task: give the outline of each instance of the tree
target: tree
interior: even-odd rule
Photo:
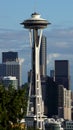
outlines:
[[[0,124],[1,130],[8,130],[10,127],[10,122],[14,123],[12,124],[18,123],[18,121],[20,121],[26,114],[27,105],[28,95],[27,93],[28,87],[27,85],[23,85],[26,86],[21,89],[17,90],[14,90],[11,85],[8,89],[7,91],[4,86],[0,84]]]

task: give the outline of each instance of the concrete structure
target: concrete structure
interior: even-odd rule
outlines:
[[[61,84],[62,85],[67,89],[69,90],[70,88],[70,80],[69,67],[69,61],[67,60],[56,60],[55,63],[55,80],[59,86]]]
[[[18,88],[18,79],[17,81],[16,77],[11,76],[7,76],[2,78],[2,82],[6,89],[8,89],[9,86],[11,86],[15,89],[17,90]]]
[[[18,59],[18,54],[19,53],[10,51],[8,52],[2,52],[2,64],[4,62],[13,61],[17,61]]]
[[[64,122],[64,130],[73,130],[73,121],[69,120],[68,122],[68,120]]]
[[[45,129],[46,130],[64,130],[62,126],[62,122],[64,122],[60,120],[62,119],[59,119],[55,120],[54,118],[48,118],[44,121]]]
[[[43,128],[43,122],[44,118],[43,120],[44,115],[43,112],[44,108],[42,107],[44,107],[42,97],[41,85],[40,70],[40,50],[41,42],[42,34],[42,30],[47,27],[48,23],[49,25],[48,21],[40,17],[40,14],[36,13],[34,13],[30,16],[32,17],[26,20],[22,23],[20,24],[24,25],[24,28],[29,29],[30,29],[30,41],[32,49],[32,70],[31,79],[29,87],[30,87],[29,92],[29,98],[27,112],[26,123],[27,121],[27,127],[34,127],[35,130],[37,128],[42,130]],[[32,34],[33,32],[33,36]],[[39,39],[38,37],[39,35]],[[34,41],[31,41],[32,40]]]
[[[61,118],[63,118],[67,120],[71,120],[71,90],[67,90],[66,87],[65,89],[63,85],[59,85],[58,88],[58,116]]]

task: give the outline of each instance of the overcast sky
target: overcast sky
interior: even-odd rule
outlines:
[[[70,66],[71,87],[73,89],[72,85],[73,77],[73,0],[11,0],[0,0],[0,61],[1,63],[2,52],[5,51],[16,51],[18,52],[20,57],[24,59],[23,70],[23,82],[26,82],[27,80],[27,72],[30,70],[31,66],[31,51],[29,43],[29,37],[28,31],[23,28],[20,24],[24,20],[32,16],[30,15],[35,11],[41,14],[41,18],[42,17],[46,19],[53,24],[49,25],[47,29],[45,29],[43,33],[46,35],[47,39],[47,73],[49,74],[50,69],[53,69],[54,67],[54,60],[62,59],[67,60],[69,60]]]

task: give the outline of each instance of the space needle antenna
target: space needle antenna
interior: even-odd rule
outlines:
[[[25,28],[31,31],[29,32],[30,36],[30,40],[32,47],[32,70],[30,74],[29,90],[29,97],[28,101],[27,114],[25,118],[26,124],[27,124],[27,128],[32,127],[35,129],[33,130],[37,129],[44,130],[44,117],[45,119],[44,110],[44,103],[42,97],[42,89],[41,84],[40,69],[40,51],[41,41],[43,30],[44,29],[46,28],[48,24],[51,24],[45,19],[41,18],[40,14],[35,12],[31,14],[31,18],[25,20],[21,23],[24,27]],[[38,37],[39,35],[39,39]]]
[[[29,28],[29,34],[30,46],[32,49],[32,41],[33,43],[32,36],[32,29]],[[37,12],[37,1],[34,0],[33,5],[34,7],[33,8],[34,12]]]
[[[34,0],[34,12],[37,12],[37,0],[36,1]]]

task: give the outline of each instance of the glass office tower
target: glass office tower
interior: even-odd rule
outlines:
[[[58,84],[59,85],[64,85],[65,88],[69,90],[70,88],[70,80],[69,67],[69,61],[67,60],[56,60],[55,63],[55,80]]]

